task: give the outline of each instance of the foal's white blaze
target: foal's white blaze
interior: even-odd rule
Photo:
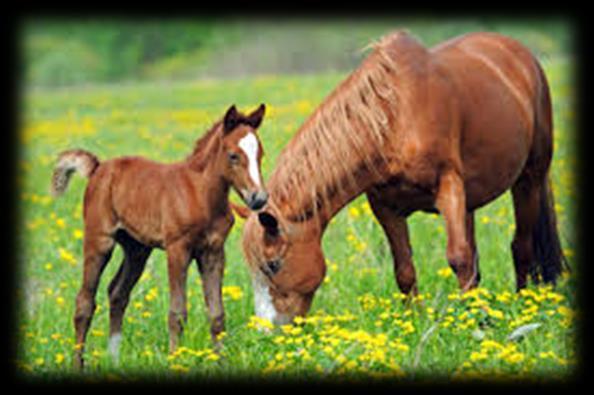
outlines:
[[[255,134],[250,132],[239,141],[239,146],[245,153],[248,159],[248,171],[252,179],[256,186],[261,186],[259,170],[257,159],[259,147],[257,138],[256,138]]]
[[[269,286],[261,273],[256,273],[253,277],[253,283],[255,302],[255,312],[257,317],[267,320],[274,324],[280,325],[288,323],[288,317],[278,313],[272,301],[269,291]]]
[[[110,335],[108,349],[113,361],[117,363],[119,356],[119,349],[122,338],[121,333],[117,333],[111,336]]]

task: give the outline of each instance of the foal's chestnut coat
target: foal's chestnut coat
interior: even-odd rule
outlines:
[[[224,262],[224,243],[233,223],[228,197],[230,187],[234,187],[251,209],[261,208],[266,202],[267,196],[259,172],[262,153],[261,145],[255,134],[266,108],[262,105],[248,117],[238,113],[234,105],[228,110],[223,120],[216,123],[206,135],[198,141],[192,154],[183,161],[171,164],[161,164],[139,157],[123,157],[101,162],[92,153],[81,150],[72,150],[61,153],[53,175],[52,190],[57,196],[66,189],[71,173],[76,171],[89,178],[84,198],[84,269],[82,285],[77,297],[74,319],[77,347],[74,361],[75,367],[82,368],[84,342],[95,308],[95,296],[101,273],[109,260],[116,242],[122,246],[125,256],[117,273],[109,285],[110,317],[110,351],[116,359],[121,335],[122,319],[132,289],[140,277],[153,247],[162,248],[167,252],[170,299],[169,324],[171,352],[175,349],[187,318],[185,286],[188,266],[192,259],[196,259],[201,276],[213,341],[224,329],[224,313],[221,290]]]

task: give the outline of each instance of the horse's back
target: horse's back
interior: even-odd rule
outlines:
[[[510,187],[521,173],[534,145],[537,119],[550,104],[543,96],[548,94],[546,82],[537,61],[527,48],[511,38],[493,33],[473,33],[450,40],[431,49],[435,61],[449,76],[461,113],[461,155],[467,192],[468,205],[472,209],[491,201]]]

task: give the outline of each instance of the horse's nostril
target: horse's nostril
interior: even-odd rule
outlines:
[[[262,208],[267,202],[268,198],[268,194],[264,191],[260,191],[256,192],[251,192],[246,200],[246,202],[248,206],[251,210],[258,210]]]

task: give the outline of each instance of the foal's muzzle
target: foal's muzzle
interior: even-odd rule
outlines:
[[[258,210],[262,208],[266,204],[268,199],[268,195],[267,192],[263,191],[260,191],[256,192],[251,192],[246,200],[246,202],[248,206],[251,210]]]

